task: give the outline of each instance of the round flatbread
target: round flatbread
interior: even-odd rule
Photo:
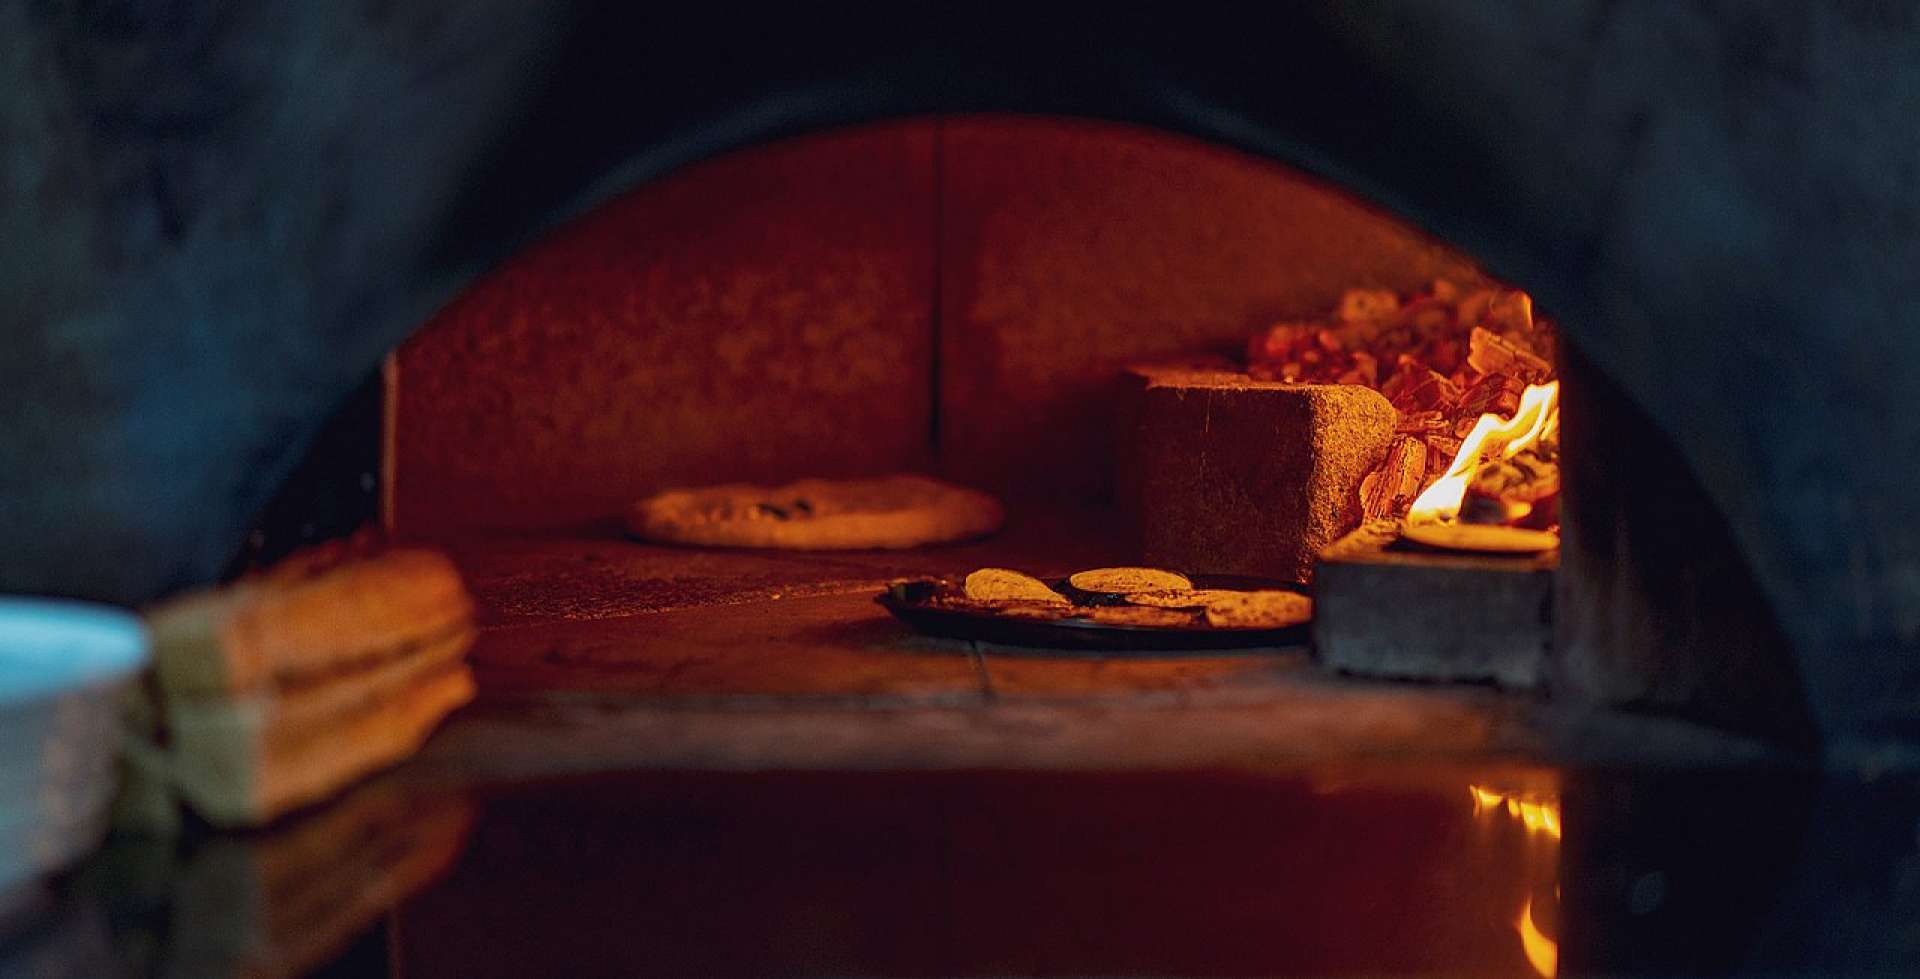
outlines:
[[[1440,549],[1486,553],[1527,554],[1544,552],[1559,547],[1559,536],[1550,532],[1506,526],[1460,523],[1429,523],[1425,524],[1409,524],[1401,530],[1404,537],[1417,543]]]
[[[1129,604],[1178,609],[1200,609],[1206,607],[1214,599],[1242,593],[1226,589],[1167,589],[1126,594],[1125,599]]]
[[[960,595],[950,595],[934,599],[929,604],[937,607],[980,614],[1027,619],[1057,619],[1078,615],[1081,610],[1070,603],[1015,599],[979,600]]]
[[[1136,567],[1117,567],[1081,571],[1070,576],[1069,583],[1072,587],[1088,593],[1127,595],[1144,592],[1176,590],[1192,590],[1192,582],[1183,575],[1166,570]]]
[[[1231,592],[1211,600],[1204,609],[1207,623],[1216,628],[1239,629],[1278,629],[1306,623],[1312,617],[1312,602],[1308,597],[1291,592],[1276,590]]]
[[[982,607],[993,614],[1012,618],[1042,620],[1052,620],[1070,617],[1078,614],[1080,610],[1069,603],[1056,603],[1040,601],[1013,600],[985,603]]]
[[[983,536],[1000,528],[1004,514],[1000,503],[989,495],[922,476],[905,475],[861,480],[804,480],[777,488],[738,484],[664,492],[634,503],[625,514],[628,531],[641,539],[674,544],[809,550],[900,549]]]
[[[1114,625],[1156,627],[1188,627],[1196,624],[1196,614],[1190,610],[1169,609],[1144,606],[1118,605],[1090,607],[1080,610],[1081,615],[1103,625]]]
[[[981,568],[969,574],[964,583],[964,592],[969,599],[981,601],[1032,601],[1065,605],[1071,604],[1068,599],[1036,578],[1018,571],[1000,568]]]

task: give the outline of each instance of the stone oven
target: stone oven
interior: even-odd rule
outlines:
[[[383,373],[384,428],[340,437],[381,445],[381,522],[396,538],[445,544],[469,555],[485,604],[504,621],[591,618],[752,601],[942,567],[940,552],[734,561],[712,552],[607,550],[631,501],[674,486],[927,471],[995,493],[1013,510],[1012,528],[964,557],[987,565],[1035,560],[1035,536],[1066,544],[1045,573],[1072,572],[1074,562],[1130,562],[1309,583],[1322,553],[1369,518],[1405,517],[1410,498],[1445,470],[1480,409],[1512,417],[1523,381],[1515,367],[1468,387],[1499,349],[1452,320],[1452,305],[1495,304],[1532,324],[1524,294],[1495,286],[1468,258],[1321,182],[1246,154],[1135,126],[1038,116],[954,115],[837,129],[737,151],[681,170],[604,205],[489,274],[398,349]],[[1321,592],[1323,660],[1353,672],[1543,685],[1555,557],[1438,557],[1347,548]],[[1335,330],[1294,351],[1317,317],[1357,337],[1366,323],[1336,323],[1335,307],[1436,291],[1434,336],[1456,385],[1413,355],[1383,350],[1319,370],[1280,361],[1327,358]],[[1397,507],[1375,486],[1409,447],[1421,457]],[[1402,379],[1450,390],[1439,406]],[[1525,380],[1549,380],[1552,363],[1535,357]],[[1478,402],[1456,421],[1428,408]]]
[[[862,22],[807,26],[804,53],[773,20],[718,47],[665,38],[729,36],[717,24],[661,34],[610,9],[312,22],[293,40],[196,19],[160,44],[143,18],[39,23],[19,77],[67,81],[10,109],[45,146],[53,177],[16,187],[14,281],[31,287],[33,347],[73,367],[19,378],[20,403],[66,408],[18,417],[9,458],[10,587],[141,599],[217,573],[343,390],[474,270],[496,264],[525,232],[726,148],[864,118],[937,110],[1012,109],[1125,119],[1292,162],[1349,195],[1273,203],[1304,229],[1366,200],[1355,238],[1301,242],[1268,215],[1189,211],[1195,229],[1243,216],[1278,238],[1164,243],[1285,262],[1312,245],[1323,271],[1239,296],[1278,311],[1370,275],[1399,280],[1471,261],[1527,289],[1565,322],[1574,459],[1553,688],[1584,700],[1671,708],[1789,737],[1898,738],[1913,719],[1913,530],[1898,376],[1909,351],[1899,270],[1908,268],[1904,148],[1863,87],[1900,61],[1900,26],[1862,14],[1774,9],[1717,14],[1611,7],[1507,17],[1416,6],[1389,14],[1299,10],[1259,26],[1212,22],[1175,32],[1130,16],[1103,24],[952,16],[922,31]],[[966,154],[992,153],[993,126],[961,119],[866,129],[866,169],[817,175],[848,190],[869,172],[859,248],[887,247],[887,258],[821,254],[856,318],[909,325],[874,345],[853,334],[797,338],[804,345],[846,344],[841,388],[872,382],[890,431],[839,466],[928,452],[933,427],[992,484],[1037,471],[1041,490],[1080,493],[1106,477],[1047,458],[1052,436],[993,459],[1024,402],[970,416],[921,390],[937,357],[948,399],[1008,386],[1047,390],[1049,367],[997,335],[1036,284],[1092,287],[1097,305],[1052,318],[1070,333],[1043,360],[1089,364],[1122,335],[1144,352],[1249,325],[1220,298],[1261,275],[1249,265],[1155,263],[1123,239],[1174,216],[1126,208],[1127,187],[1108,187],[1106,238],[1075,254],[1020,254],[1045,232],[1046,203],[1020,203],[1015,169],[969,169]],[[376,65],[265,129],[243,124],[292,84],[242,54],[299,46]],[[659,221],[655,275],[692,268],[697,203],[671,197],[685,175],[591,217],[576,234],[619,235],[617,212]],[[704,299],[689,285],[653,314],[694,330],[700,302],[749,301],[770,339],[806,311],[777,307],[791,278]],[[1156,206],[1218,209],[1252,160],[1192,145],[1219,172],[1170,175]],[[1136,310],[1090,260],[1138,259],[1168,305]],[[509,310],[510,268],[440,318]],[[1075,440],[1096,441],[1082,386],[1051,387]],[[714,189],[780,195],[725,159],[701,165]],[[1011,232],[968,204],[999,192],[1035,221]],[[1035,187],[1075,183],[1071,157],[1027,159]],[[667,430],[680,403],[631,431],[615,416],[595,431],[614,440]],[[443,498],[428,521],[465,524],[493,503]],[[770,357],[767,374],[811,369],[743,340],[722,357]],[[929,330],[956,308],[984,320],[982,337]],[[745,472],[767,469],[771,445],[748,441],[731,450]],[[772,218],[819,228],[820,195]],[[516,389],[473,402],[538,417]],[[765,411],[773,388],[733,402],[733,423]],[[1400,214],[1424,232],[1388,242],[1380,212]],[[96,27],[112,49],[62,48],[60,39]],[[1005,279],[973,276],[955,261],[1010,262]],[[714,469],[712,444],[676,463],[688,476]],[[447,71],[418,79],[390,66],[439,58]],[[401,524],[418,501],[401,472],[393,497]],[[740,50],[754,63],[715,75],[718,50]],[[1821,154],[1851,133],[1865,141],[1843,162]],[[138,328],[153,318],[204,324],[183,333]],[[83,138],[66,123],[88,113],[110,121]],[[563,493],[540,521],[582,515]],[[507,450],[495,441],[471,447],[468,466]],[[128,70],[179,83],[121,86]],[[193,44],[208,45],[205,66],[174,57]],[[825,153],[805,139],[765,153]],[[767,226],[755,247],[771,257],[779,230]],[[528,341],[525,325],[486,342]],[[1887,450],[1853,451],[1873,431]],[[556,407],[587,388],[551,390]]]
[[[1499,832],[1527,866],[1480,868],[1503,889],[1488,958],[1550,976],[1558,950],[1595,969],[1661,963],[1658,929],[1614,911],[1652,872],[1581,877],[1563,869],[1652,854],[1695,876],[1782,880],[1789,871],[1648,842],[1641,790],[1530,763],[1678,767],[1739,761],[1879,770],[1914,764],[1920,739],[1920,416],[1904,407],[1920,360],[1920,150],[1909,123],[1920,67],[1913,13],[1878,5],[1567,3],[1542,11],[1418,2],[1378,10],[1310,3],[1260,15],[939,11],[922,23],[817,11],[657,13],[628,5],[479,3],[312,10],[280,22],[257,10],[10,9],[0,115],[19,150],[0,163],[0,276],[11,316],[0,419],[0,589],[141,604],[363,529],[448,551],[479,603],[478,698],[408,772],[438,786],[616,771],[833,771],[877,812],[888,780],[1013,770],[1063,799],[1155,797],[1087,772],[1251,771],[1330,758],[1469,759],[1493,775],[1417,777],[1458,797],[1410,863]],[[1271,427],[1207,379],[1274,324],[1328,315],[1353,288],[1434,298],[1437,286],[1515,296],[1555,328],[1558,551],[1487,559],[1400,548],[1366,516],[1358,479],[1392,466],[1406,408],[1390,402],[1377,442],[1334,444],[1340,406],[1300,407],[1297,471],[1344,473],[1340,491],[1239,535],[1232,484]],[[1313,647],[1130,659],[1020,653],[911,635],[871,603],[887,582],[1002,564],[1049,574],[1158,557],[1318,588]],[[642,546],[620,534],[620,509],[669,486],[924,471],[996,494],[1009,517],[998,537],[921,551],[810,555]],[[507,878],[471,862],[414,920],[464,921]],[[402,951],[433,970],[477,955],[422,928]],[[507,805],[533,827],[579,814],[544,797]],[[1535,922],[1547,895],[1592,931]],[[1318,774],[1289,790],[1306,800],[1344,791]],[[1716,782],[1664,775],[1687,798],[1712,798]],[[721,781],[726,805],[751,810],[752,785]],[[1784,789],[1800,827],[1818,807]]]

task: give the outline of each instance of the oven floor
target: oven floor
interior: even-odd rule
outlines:
[[[887,580],[999,565],[1050,575],[1126,559],[1120,521],[1104,513],[1028,511],[994,540],[917,551],[820,554],[684,549],[638,545],[605,528],[524,537],[467,539],[448,544],[481,604],[482,634],[471,656],[480,687],[478,702],[452,719],[412,767],[454,781],[637,769],[957,769],[1125,770],[1207,767],[1256,768],[1278,762],[1366,757],[1709,763],[1748,762],[1766,757],[1758,745],[1693,725],[1651,718],[1547,710],[1533,698],[1483,687],[1398,684],[1346,679],[1315,667],[1302,647],[1224,653],[1085,655],[930,638],[913,633],[873,602]]]
[[[0,973],[13,962],[62,963],[67,974],[296,975],[1102,976],[1712,974],[1730,972],[1908,975],[1920,948],[1920,776],[1816,774],[1751,742],[1677,721],[1617,714],[1575,714],[1493,688],[1361,682],[1322,672],[1300,648],[1199,655],[1083,656],[916,637],[872,602],[888,578],[962,571],[992,562],[1050,574],[1114,560],[1120,543],[1067,519],[1037,519],[997,542],[911,553],[821,556],[715,553],[644,547],[604,533],[460,541],[452,549],[485,609],[473,660],[481,691],[411,762],[265,832],[117,841],[43,897],[22,931],[0,914]]]
[[[1255,770],[1049,771],[625,771],[563,778],[429,785],[398,772],[266,833],[117,841],[48,896],[33,927],[0,931],[0,967],[10,974],[433,976],[823,976],[1700,975],[1911,975],[1920,957],[1920,780],[1911,773],[1867,778],[1754,767],[1668,769],[1431,759],[1280,762]]]
[[[647,545],[625,538],[614,524],[514,536],[479,536],[427,542],[451,552],[476,596],[484,624],[515,625],[598,619],[864,589],[876,592],[886,580],[966,572],[985,565],[1010,566],[1044,576],[1126,561],[1131,545],[1124,520],[1103,510],[1015,509],[1002,532],[981,541],[901,551],[819,552],[707,549]]]

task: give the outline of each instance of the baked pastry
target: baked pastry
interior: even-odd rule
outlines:
[[[1125,598],[1128,603],[1136,605],[1180,609],[1197,609],[1205,607],[1216,598],[1243,593],[1225,589],[1186,589],[1176,588],[1127,594]]]
[[[446,715],[472,698],[476,687],[464,657],[476,638],[472,602],[451,562],[435,551],[395,550],[372,556],[301,554],[268,572],[160,606],[147,614],[156,649],[151,699],[130,715],[130,755],[149,782],[158,782],[210,822],[223,826],[259,826],[290,810],[327,798],[353,781],[411,755]],[[152,797],[140,822],[162,826]]]
[[[1117,567],[1081,571],[1070,576],[1069,583],[1075,589],[1096,594],[1130,595],[1135,593],[1175,589],[1192,590],[1192,582],[1182,574],[1159,569],[1136,567]]]
[[[969,574],[964,583],[964,592],[967,598],[978,601],[1029,601],[1065,605],[1071,604],[1067,598],[1038,579],[1021,572],[1003,568],[981,568]]]
[[[458,572],[444,555],[431,550],[399,549],[368,558],[320,566],[294,558],[297,573],[283,569],[167,603],[147,613],[154,640],[155,670],[163,691],[169,696],[189,698],[232,695],[319,676],[371,662],[466,629],[474,608]]]
[[[1082,609],[1065,602],[1058,603],[1028,600],[1007,600],[1003,601],[970,603],[968,608],[1006,618],[1037,620],[1047,621],[1073,617],[1082,613]]]
[[[1281,590],[1229,592],[1211,599],[1205,607],[1205,618],[1209,625],[1217,628],[1240,629],[1277,629],[1302,624],[1310,620],[1312,613],[1312,600],[1303,595]]]
[[[1113,606],[1096,606],[1084,609],[1082,614],[1100,624],[1151,627],[1179,627],[1190,626],[1195,623],[1195,613],[1190,610],[1160,608],[1145,606],[1117,605]]]
[[[466,664],[454,662],[420,677],[349,680],[357,692],[349,709],[322,719],[299,716],[307,713],[272,696],[180,704],[169,711],[171,774],[177,789],[192,808],[211,823],[222,826],[257,826],[293,809],[329,797],[348,784],[413,754],[447,714],[471,700],[476,688]]]
[[[707,546],[801,550],[902,549],[981,536],[999,529],[1005,513],[997,500],[986,494],[919,475],[899,475],[872,479],[829,480],[809,479],[778,487],[738,484],[666,491],[633,503],[626,513],[626,528],[635,536],[648,541]]]

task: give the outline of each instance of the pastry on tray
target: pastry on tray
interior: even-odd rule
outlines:
[[[1034,601],[1050,605],[1066,606],[1071,604],[1068,598],[1039,579],[1018,571],[1000,568],[983,568],[970,573],[964,581],[963,590],[966,598],[977,601]]]
[[[1192,588],[1192,582],[1185,576],[1176,572],[1153,568],[1127,567],[1114,567],[1082,571],[1069,576],[1068,583],[1074,588],[1086,593],[1124,595],[1142,592]]]
[[[1260,587],[1249,580],[1232,580],[1234,585],[1249,584],[1253,587],[1195,587],[1190,577],[1160,568],[1095,568],[1052,583],[1016,570],[984,567],[967,575],[963,581],[941,580],[910,583],[921,607],[999,618],[1062,622],[1077,620],[1101,625],[1148,629],[1272,631],[1302,625],[1311,619],[1312,601],[1307,596],[1283,589]],[[902,593],[899,585],[891,593]]]

